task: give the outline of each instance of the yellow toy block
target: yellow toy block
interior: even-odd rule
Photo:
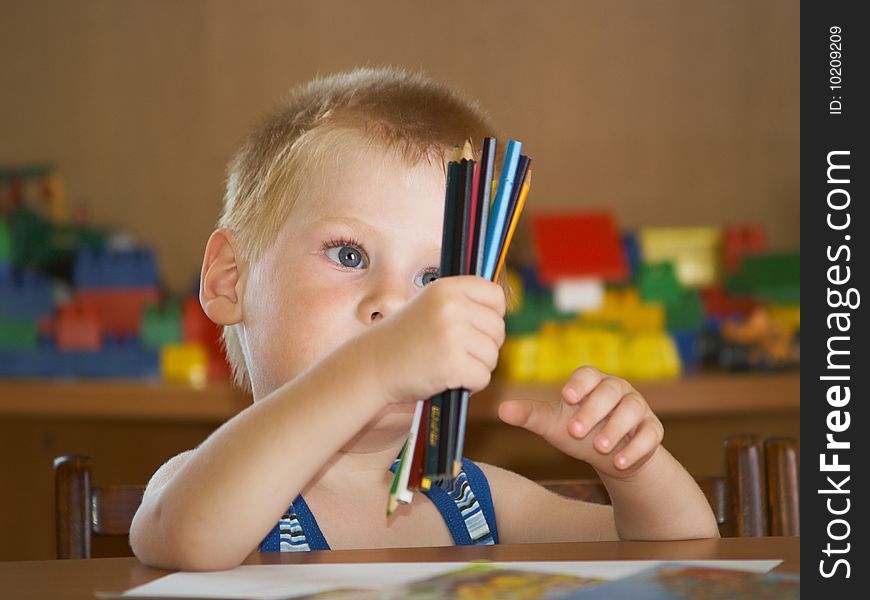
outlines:
[[[510,336],[503,344],[500,355],[499,368],[505,377],[516,382],[532,382],[536,380],[537,366],[538,338],[536,334],[520,336]]]
[[[664,332],[652,333],[640,333],[627,337],[623,346],[623,361],[625,368],[623,376],[630,380],[657,379],[669,379],[679,377],[681,370],[681,366],[677,347],[673,339]]]
[[[565,327],[562,356],[563,368],[563,377],[567,378],[577,367],[584,365],[590,365],[610,374],[618,375],[622,369],[621,353],[622,337],[620,333],[611,329],[585,326],[580,324],[573,324]]]
[[[719,250],[721,243],[721,233],[719,229],[698,227],[694,228],[650,228],[641,230],[638,235],[643,261],[648,263],[671,261],[675,264],[677,280],[686,287],[702,287],[711,285],[718,280],[719,270]]]
[[[564,327],[554,322],[548,322],[543,325],[537,336],[538,345],[536,359],[535,380],[543,382],[559,382],[565,380],[565,362],[563,341],[564,337]]]
[[[203,387],[207,381],[208,365],[209,359],[206,347],[198,343],[185,343],[183,344],[173,344],[162,346],[160,350],[160,369],[163,380],[169,382],[188,383],[196,387]]]
[[[778,323],[788,330],[792,332],[800,330],[800,304],[782,304],[780,305],[770,305],[768,308],[770,316],[774,322]]]
[[[625,332],[660,331],[665,331],[665,309],[660,303],[643,303],[638,292],[635,288],[616,289],[606,290],[603,305],[599,310],[585,312],[580,315],[580,322],[585,325],[617,326]]]

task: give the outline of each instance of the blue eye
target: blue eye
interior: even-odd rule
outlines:
[[[420,274],[415,278],[415,284],[421,287],[423,287],[436,280],[439,278],[439,272],[436,270],[427,270]]]
[[[356,268],[362,266],[367,266],[363,251],[358,247],[351,245],[335,245],[325,250],[326,256],[335,262],[347,268]]]

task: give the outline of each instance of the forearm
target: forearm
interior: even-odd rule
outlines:
[[[659,446],[647,463],[632,477],[621,479],[600,475],[611,497],[617,530],[621,539],[650,540],[719,537],[716,520],[708,501],[695,481],[664,447]]]
[[[190,569],[231,567],[241,562],[318,470],[372,418],[383,405],[381,391],[364,362],[364,354],[351,343],[343,346],[311,370],[273,392],[226,423],[203,442],[163,487],[147,495],[134,526],[148,534],[131,536],[137,553],[145,562]]]

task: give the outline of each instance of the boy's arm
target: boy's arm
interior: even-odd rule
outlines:
[[[504,337],[504,294],[498,285],[475,276],[458,276],[436,281],[422,290],[399,311],[343,344],[303,373],[229,420],[193,451],[169,461],[152,479],[131,526],[130,541],[136,556],[149,565],[188,570],[215,570],[233,567],[241,563],[272,528],[289,505],[321,467],[390,403],[412,402],[447,389],[464,388],[477,392],[488,384]]]
[[[664,429],[642,396],[625,380],[609,376],[591,367],[582,367],[576,371],[563,389],[561,401],[513,400],[502,402],[498,415],[507,423],[525,428],[541,436],[559,450],[594,467],[610,493],[617,532],[623,539],[681,539],[719,536],[718,527],[710,505],[692,477],[661,445]]]
[[[329,458],[354,436],[384,406],[383,392],[373,379],[373,370],[359,367],[366,357],[352,342],[343,346],[317,366],[246,409],[224,424],[197,448],[168,461],[152,478],[131,526],[130,543],[136,555],[148,565],[187,570],[218,570],[238,565],[274,525],[293,499]]]

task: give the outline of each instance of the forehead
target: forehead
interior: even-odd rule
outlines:
[[[445,192],[445,177],[441,165],[424,162],[411,165],[394,152],[352,141],[325,154],[303,183],[293,209],[293,219],[301,224],[314,222],[326,218],[356,218],[384,227],[410,229],[428,240],[434,236],[440,244]]]

